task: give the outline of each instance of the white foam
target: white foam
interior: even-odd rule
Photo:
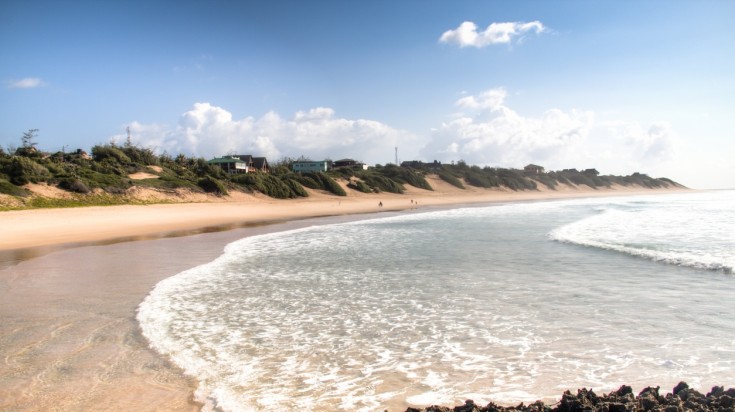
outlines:
[[[453,397],[444,392],[434,391],[428,391],[423,393],[415,395],[410,396],[406,398],[406,402],[411,405],[421,406],[440,405],[448,405],[453,403],[454,401]]]
[[[574,388],[593,384],[606,387],[638,375],[656,384],[672,379],[711,377],[720,385],[734,364],[722,361],[735,351],[730,307],[712,303],[705,317],[688,311],[699,307],[681,302],[683,290],[689,297],[692,286],[671,283],[668,299],[644,291],[639,296],[574,267],[562,267],[564,276],[546,273],[539,266],[511,260],[501,263],[509,249],[497,227],[513,214],[518,222],[543,222],[595,213],[593,206],[618,219],[642,206],[619,201],[612,205],[599,200],[489,207],[436,212],[298,230],[243,239],[228,245],[219,259],[160,282],[140,306],[138,316],[143,332],[156,350],[167,355],[200,383],[196,398],[223,410],[377,410],[388,404],[399,409],[408,405],[452,404],[470,397],[503,403],[536,400],[559,386]],[[729,296],[726,282],[707,289],[707,296]],[[492,266],[467,264],[467,256],[491,257]],[[453,256],[458,241],[473,253]],[[613,272],[623,283],[637,280],[629,274]],[[541,238],[518,246],[536,247]],[[706,336],[706,343],[693,341],[691,336]],[[695,320],[710,318],[711,326]],[[478,236],[486,243],[471,244]],[[658,296],[663,304],[647,301]],[[549,241],[554,248],[567,248]]]
[[[553,230],[550,234],[551,238],[560,241],[620,252],[665,263],[696,268],[722,271],[731,274],[735,266],[735,211],[719,211],[713,214],[707,198],[696,204],[687,203],[685,207],[674,207],[657,203],[640,205],[623,209],[606,207],[598,214]],[[692,231],[692,222],[696,222],[699,231]],[[735,200],[732,205],[735,210]]]

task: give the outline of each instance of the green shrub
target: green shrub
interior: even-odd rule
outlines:
[[[257,173],[262,175],[261,177],[265,190],[264,194],[268,195],[270,197],[281,199],[286,199],[296,197],[296,195],[292,190],[288,184],[277,177],[269,174]]]
[[[97,145],[92,148],[92,156],[95,162],[101,162],[106,159],[117,163],[127,164],[132,162],[130,158],[119,148],[114,146],[108,145],[103,146]]]
[[[85,183],[78,179],[72,178],[64,178],[59,182],[57,186],[62,189],[72,192],[85,194],[91,191],[89,187]]]
[[[557,181],[552,177],[548,175],[544,174],[540,174],[536,175],[533,175],[531,178],[540,182],[546,186],[550,189],[555,190],[557,185]]]
[[[402,185],[386,177],[379,174],[372,173],[368,173],[360,176],[363,181],[368,185],[375,191],[379,192],[384,191],[392,193],[396,193],[400,194],[404,193],[404,189]]]
[[[308,194],[300,184],[294,180],[291,174],[284,176],[276,176],[271,174],[259,172],[242,174],[232,177],[232,181],[245,187],[250,190],[256,190],[270,197],[282,199],[292,198],[300,196],[308,197]]]
[[[521,170],[499,168],[495,169],[489,168],[485,168],[484,171],[489,174],[493,174],[497,176],[501,185],[510,188],[515,191],[520,190],[536,190],[537,186],[535,182],[525,177],[525,175]]]
[[[288,185],[291,190],[296,196],[303,197],[308,197],[309,195],[308,193],[301,184],[290,176],[281,177],[284,183]]]
[[[106,158],[101,161],[96,161],[92,163],[90,169],[96,172],[103,174],[114,174],[120,176],[125,176],[128,174],[125,166],[119,163],[111,158]]]
[[[210,176],[206,176],[198,180],[197,184],[201,189],[208,193],[213,193],[219,196],[227,195],[228,191],[222,182]]]
[[[15,185],[4,179],[0,179],[0,193],[15,196],[21,197],[30,196],[31,192],[21,187]]]
[[[499,187],[500,183],[497,177],[485,174],[482,170],[474,166],[471,168],[466,170],[464,177],[466,182],[471,185],[477,187],[488,188]]]
[[[233,177],[232,180],[234,183],[239,184],[246,187],[252,190],[256,190],[262,193],[265,193],[266,189],[262,179],[258,173],[249,173],[245,174],[239,174]]]
[[[305,174],[293,174],[292,178],[298,182],[302,185],[311,189],[320,190],[325,190],[324,186],[320,178],[316,174],[312,173]]]
[[[465,187],[463,183],[456,177],[452,174],[447,171],[440,171],[438,174],[439,177],[446,182],[456,187],[461,189],[465,189]]]
[[[322,184],[327,191],[336,195],[341,196],[345,196],[347,195],[343,188],[333,179],[326,174],[321,172],[316,174],[319,178],[321,180]]]
[[[133,145],[126,145],[122,150],[128,157],[131,161],[138,164],[147,165],[158,165],[159,163],[158,158],[151,149],[147,148],[143,148]]]
[[[81,179],[85,184],[91,188],[100,188],[110,193],[120,193],[131,186],[131,180],[126,177],[116,174],[101,173],[92,169],[79,168],[77,175],[79,179]]]
[[[427,190],[433,190],[433,189],[422,174],[414,169],[401,167],[390,165],[391,166],[386,166],[379,171],[384,176],[401,184],[408,184],[418,188],[421,188]]]
[[[352,189],[355,190],[365,193],[372,193],[373,191],[369,185],[368,185],[364,182],[360,180],[356,180],[358,181],[350,181],[347,186]]]
[[[679,184],[670,179],[666,178],[658,178],[657,180],[661,181],[661,182],[665,183],[666,186],[671,186],[675,187],[680,186]]]
[[[560,184],[571,184],[571,180],[570,182],[561,172],[550,172],[546,174],[548,176]]]
[[[13,156],[11,162],[7,169],[7,174],[10,178],[10,182],[16,185],[23,185],[29,183],[37,183],[46,181],[51,178],[51,174],[48,169],[29,158],[20,156]]]
[[[333,179],[323,172],[316,173],[295,174],[289,175],[291,179],[295,180],[302,185],[309,188],[319,190],[325,190],[339,196],[346,196],[346,193],[342,187]]]
[[[196,174],[196,176],[201,177],[210,176],[219,179],[223,179],[227,178],[227,174],[225,172],[221,167],[214,165],[209,164],[204,158],[198,158],[196,159],[190,159],[189,166],[192,172]]]

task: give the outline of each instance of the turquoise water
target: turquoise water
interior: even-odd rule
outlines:
[[[735,252],[735,191],[512,204],[418,213],[307,228],[246,238],[228,245],[221,258],[160,282],[139,308],[138,320],[151,345],[199,380],[198,399],[226,410],[402,410],[411,405],[463,403],[464,399],[513,403],[556,399],[563,390],[584,387],[606,392],[626,383],[639,390],[648,385],[672,387],[681,380],[705,391],[714,385],[735,386],[735,282],[732,275]]]

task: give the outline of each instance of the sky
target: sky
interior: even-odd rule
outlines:
[[[164,153],[212,158],[232,154],[266,156],[272,161],[303,156],[314,160],[352,158],[371,164],[386,164],[405,160],[464,162],[482,166],[521,168],[532,162],[550,170],[595,168],[603,174],[627,175],[636,172],[673,179],[691,188],[735,188],[735,1],[512,1],[470,0],[154,1],[72,1],[0,0],[0,144],[6,151],[20,145],[23,132],[36,128],[38,147],[46,151],[90,149],[95,145],[126,141],[128,127],[133,143]]]

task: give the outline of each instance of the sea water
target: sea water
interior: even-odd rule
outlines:
[[[231,411],[290,410],[404,410],[408,405],[455,404],[470,398],[480,402],[514,403],[557,399],[563,390],[586,387],[602,393],[626,384],[638,389],[659,385],[668,390],[681,380],[705,392],[713,385],[735,386],[735,190],[664,195],[509,204],[415,213],[248,237],[230,244],[216,261],[185,271],[158,284],[139,308],[138,319],[149,342],[200,382],[197,397],[209,406]]]

